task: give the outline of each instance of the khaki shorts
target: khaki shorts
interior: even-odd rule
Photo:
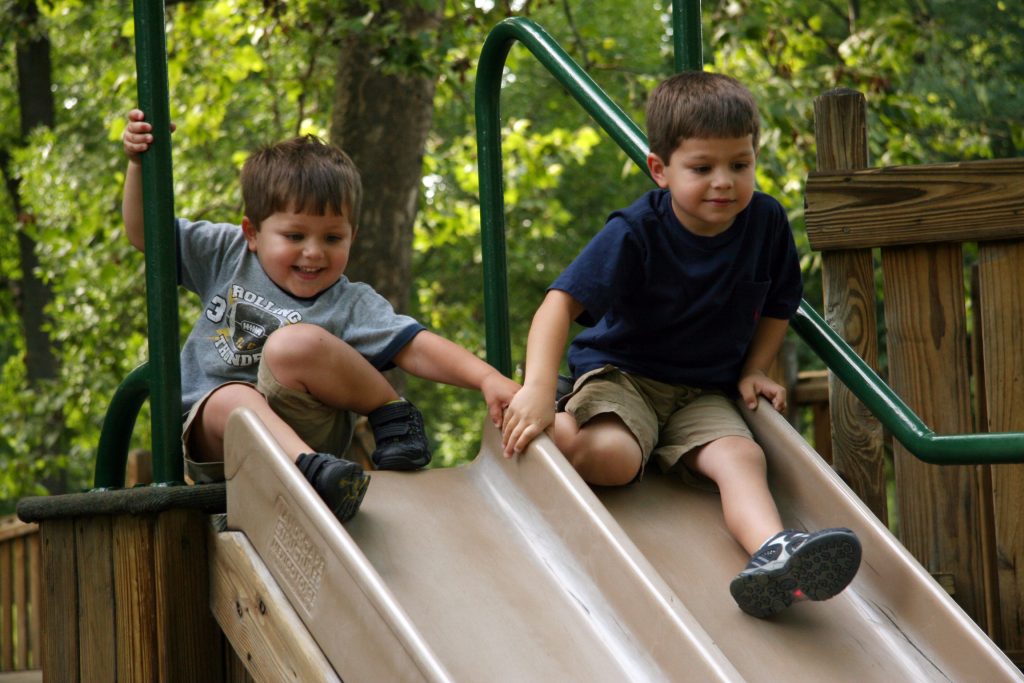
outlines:
[[[258,369],[256,389],[266,398],[269,405],[314,451],[343,456],[350,443],[357,416],[350,411],[338,410],[324,404],[307,393],[287,387],[279,383],[267,366],[261,362]],[[210,391],[195,403],[184,419],[182,437],[186,478],[196,483],[210,483],[224,480],[224,461],[197,461],[189,457],[189,441],[192,424],[210,395],[222,387],[231,384],[254,385],[246,382],[227,382]]]
[[[692,472],[680,462],[681,457],[697,448],[724,437],[737,436],[753,439],[752,434],[737,409],[734,401],[720,392],[664,383],[627,373],[609,365],[587,372],[574,383],[573,390],[559,401],[558,408],[572,414],[580,427],[599,414],[612,413],[623,421],[641,447],[643,461],[641,473],[650,458],[654,457],[663,471],[677,473],[687,482],[707,488],[710,481]]]

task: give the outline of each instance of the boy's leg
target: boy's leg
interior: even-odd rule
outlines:
[[[712,480],[719,488],[726,525],[731,534],[749,554],[753,554],[764,542],[783,529],[781,519],[767,484],[767,467],[764,453],[758,444],[750,439],[739,436],[728,436],[716,440],[692,451],[683,458],[685,464],[692,470]]]
[[[269,337],[264,347],[262,362],[267,365],[278,382],[285,387],[306,392],[328,406],[365,415],[391,401],[399,400],[399,396],[385,377],[351,346],[317,325],[297,324],[280,328]]]
[[[683,464],[714,481],[720,490],[727,528],[751,556],[750,562],[730,584],[730,591],[742,611],[757,617],[768,617],[799,599],[825,600],[842,591],[854,577],[859,566],[861,551],[857,537],[849,529],[828,529],[812,533],[783,528],[778,511],[768,487],[766,459],[760,447],[748,436],[728,435],[716,439],[685,454],[682,459]],[[697,406],[697,414],[703,423],[715,424],[720,418],[722,425],[710,428],[729,432],[728,423],[736,411],[731,404],[720,415],[714,415],[716,398],[702,397],[704,406]],[[744,425],[736,424],[737,431],[746,430]]]
[[[657,438],[657,421],[645,398],[634,381],[629,376],[612,366],[606,366],[583,375],[577,380],[571,392],[558,401],[564,412],[557,412],[550,434],[555,443],[582,477],[590,484],[611,486],[629,484],[639,476]]]
[[[600,414],[586,422],[582,428],[578,427],[573,415],[563,412],[557,414],[551,435],[554,442],[585,481],[590,484],[609,486],[625,485],[633,481],[641,470],[643,455],[637,440],[619,417],[611,413]]]
[[[326,454],[313,452],[291,426],[272,410],[263,395],[250,385],[239,383],[222,385],[205,397],[187,424],[185,436],[186,458],[199,464],[221,462],[221,477],[223,477],[224,439],[228,416],[237,408],[244,407],[253,411],[261,420],[287,455],[294,460],[306,478],[335,515],[342,521],[348,521],[357,511],[367,488],[369,478],[358,464]]]
[[[306,324],[297,324],[281,328],[272,334],[265,345],[261,365],[273,376],[275,383],[292,391],[306,393],[323,404],[337,410],[345,410],[367,415],[375,436],[376,448],[371,457],[378,469],[416,469],[429,463],[431,456],[421,413],[415,406],[401,398],[383,375],[352,347],[320,327]]]

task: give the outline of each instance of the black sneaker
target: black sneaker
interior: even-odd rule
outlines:
[[[383,470],[414,470],[425,466],[431,461],[431,454],[425,431],[422,414],[414,405],[407,401],[401,401],[387,404],[371,412],[368,417],[375,438],[376,446],[371,458],[376,468]]]
[[[297,466],[334,515],[342,522],[347,522],[356,514],[366,491],[370,478],[359,464],[345,459],[322,453],[307,453],[299,455],[296,461]]]
[[[855,576],[861,560],[861,546],[855,534],[850,529],[836,528],[809,533],[793,530],[784,530],[765,543],[752,557],[746,568],[731,581],[730,592],[742,610],[755,617],[768,617],[787,607],[796,600],[807,599],[818,601],[829,599],[845,589]]]

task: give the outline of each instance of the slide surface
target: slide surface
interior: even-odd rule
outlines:
[[[844,525],[856,530],[865,548],[861,571],[848,589],[830,601],[801,603],[766,621],[743,615],[728,593],[728,583],[748,559],[724,528],[718,496],[652,471],[635,486],[594,491],[585,485],[545,436],[515,461],[501,457],[498,432],[486,424],[480,455],[466,467],[410,473],[375,472],[360,514],[344,527],[337,523],[253,415],[240,410],[232,419],[227,440],[228,527],[245,533],[334,668],[343,680],[517,681],[1024,681],[1023,676],[779,415],[765,403],[747,418],[769,457],[771,483],[786,525],[811,529]]]

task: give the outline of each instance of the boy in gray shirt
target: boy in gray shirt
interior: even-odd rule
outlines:
[[[410,470],[425,466],[431,457],[420,411],[396,392],[380,371],[396,366],[423,378],[482,391],[492,421],[500,426],[502,413],[519,386],[465,349],[429,331],[412,318],[395,313],[389,302],[367,285],[350,281],[343,275],[358,228],[362,183],[357,169],[343,151],[309,135],[256,150],[246,161],[240,174],[245,213],[240,225],[176,219],[181,285],[199,295],[204,307],[182,350],[183,441],[186,474],[194,483],[223,480],[224,431],[229,414],[239,406],[253,410],[336,516],[344,523],[356,513],[370,479],[359,465],[342,457],[350,442],[355,414],[367,415],[377,443],[372,459],[378,469]],[[122,210],[127,237],[135,247],[144,252],[140,156],[151,144],[154,134],[141,111],[131,110],[122,140],[128,158]]]

